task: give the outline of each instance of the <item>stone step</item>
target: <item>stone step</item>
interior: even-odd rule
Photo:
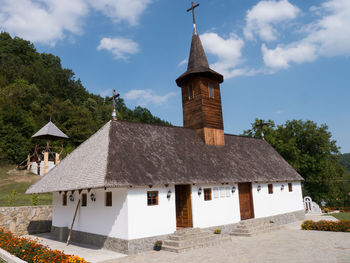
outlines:
[[[213,234],[212,232],[207,231],[203,231],[201,232],[193,233],[179,234],[175,232],[175,234],[169,236],[169,239],[176,241],[179,241],[189,239],[206,237]]]
[[[252,236],[260,233],[264,233],[271,232],[277,230],[283,229],[286,227],[281,225],[277,225],[275,226],[267,227],[263,228],[263,227],[258,228],[244,229],[236,229],[231,232],[230,235],[237,236]]]
[[[184,234],[193,233],[197,233],[201,232],[200,228],[182,228],[184,229],[179,229],[174,232],[174,234],[182,235]]]
[[[195,249],[199,248],[203,248],[218,245],[228,241],[232,240],[231,237],[227,236],[223,236],[220,238],[216,238],[213,240],[206,240],[203,242],[196,243],[189,246],[182,247],[178,247],[167,245],[163,245],[162,248],[163,250],[172,252],[177,253],[182,253]]]
[[[165,240],[163,244],[168,246],[177,247],[186,247],[197,244],[198,243],[203,243],[207,241],[208,240],[217,240],[221,239],[221,236],[213,234],[208,235],[194,236],[195,237],[191,238],[180,240],[175,240],[173,239]]]

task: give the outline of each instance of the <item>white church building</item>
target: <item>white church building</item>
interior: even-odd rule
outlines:
[[[303,219],[304,213],[301,185],[302,178],[265,140],[227,134],[224,134],[220,89],[220,85],[223,81],[222,75],[210,69],[199,37],[194,29],[187,71],[175,81],[182,91],[183,119],[185,127],[170,127],[115,120],[111,120],[63,160],[46,175],[28,189],[27,193],[53,192],[53,208],[52,231],[58,239],[66,240],[79,201],[79,206],[73,228],[72,240],[104,247],[125,253],[134,253],[152,248],[155,240],[164,240],[178,229],[187,228],[212,229],[216,227],[222,228],[227,235],[239,221],[250,219],[277,216],[295,219]]]

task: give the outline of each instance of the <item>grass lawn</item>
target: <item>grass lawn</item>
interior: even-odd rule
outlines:
[[[350,213],[344,212],[340,213],[330,213],[325,215],[330,215],[338,219],[339,220],[350,220]]]
[[[26,195],[25,192],[31,184],[41,178],[39,176],[23,171],[16,171],[14,165],[4,164],[0,164],[0,206],[28,206],[32,205],[31,200],[31,195]],[[48,205],[52,203],[52,194],[40,194],[38,197],[38,205]],[[14,189],[16,192],[13,203],[12,205],[8,203],[9,196]]]

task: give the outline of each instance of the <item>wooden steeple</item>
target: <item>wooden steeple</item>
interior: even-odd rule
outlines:
[[[197,33],[195,23],[194,26],[187,70],[181,76],[176,79],[176,83],[182,90],[183,120],[184,127],[196,129],[197,133],[201,135],[206,144],[223,146],[225,144],[221,102],[220,85],[223,81],[223,76],[210,68],[200,39]],[[194,10],[192,2],[192,7],[188,10]]]

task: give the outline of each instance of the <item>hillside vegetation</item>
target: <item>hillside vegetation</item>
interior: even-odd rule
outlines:
[[[343,154],[341,155],[339,160],[340,164],[346,168],[348,172],[349,171],[350,173],[350,153],[346,153],[348,154]]]
[[[90,93],[84,88],[80,80],[75,78],[74,72],[70,69],[62,68],[60,58],[52,54],[38,53],[35,48],[30,42],[17,37],[12,38],[8,33],[2,32],[0,36],[0,160],[18,164],[25,159],[28,153],[33,151],[35,143],[31,138],[34,133],[49,121],[50,117],[59,128],[71,138],[66,143],[66,151],[70,152],[95,132],[111,118],[112,105],[108,97],[102,98],[101,96]],[[137,107],[133,110],[128,109],[123,100],[119,99],[117,103],[119,119],[165,125],[171,125],[152,115],[147,108]]]

